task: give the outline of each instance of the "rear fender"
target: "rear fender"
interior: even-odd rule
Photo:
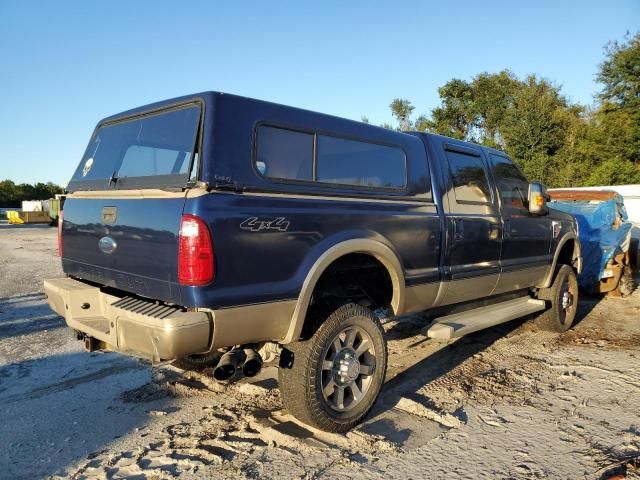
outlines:
[[[404,274],[399,259],[390,247],[377,240],[360,238],[342,241],[325,251],[313,264],[304,281],[301,292],[298,298],[288,331],[283,343],[290,343],[300,338],[308,309],[314,289],[323,272],[337,259],[347,254],[356,253],[370,254],[383,264],[389,273],[392,283],[393,293],[391,303],[391,307],[395,315],[402,313],[405,299],[405,283]]]

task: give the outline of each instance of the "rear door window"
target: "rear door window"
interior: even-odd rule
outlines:
[[[182,186],[187,182],[194,153],[200,120],[200,105],[191,105],[179,108],[106,124],[96,130],[81,162],[69,183],[69,190],[116,187],[121,188],[150,185],[157,186]]]
[[[455,198],[458,203],[468,203],[487,204],[491,203],[491,197],[488,179],[482,160],[479,156],[468,154],[453,150],[446,150],[446,155],[449,165]]]

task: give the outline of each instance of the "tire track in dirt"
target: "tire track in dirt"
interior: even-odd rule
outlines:
[[[0,397],[0,403],[6,404],[37,399],[49,395],[65,391],[73,388],[79,385],[102,379],[113,375],[117,375],[132,370],[142,368],[138,365],[132,363],[127,365],[118,365],[110,366],[89,374],[76,377],[56,383],[36,388],[26,392]]]

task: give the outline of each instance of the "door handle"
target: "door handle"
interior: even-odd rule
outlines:
[[[517,234],[518,233],[517,228],[513,226],[513,224],[510,219],[505,219],[504,222],[504,236],[505,238],[509,238],[512,234]]]
[[[490,227],[488,238],[491,240],[498,240],[500,237],[500,233],[502,229],[502,225],[498,224],[491,224]]]

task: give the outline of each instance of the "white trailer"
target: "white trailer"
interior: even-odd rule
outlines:
[[[24,200],[26,201],[22,201],[22,211],[25,212],[41,212],[44,210],[43,207],[43,202],[40,200],[34,200],[28,201]]]

